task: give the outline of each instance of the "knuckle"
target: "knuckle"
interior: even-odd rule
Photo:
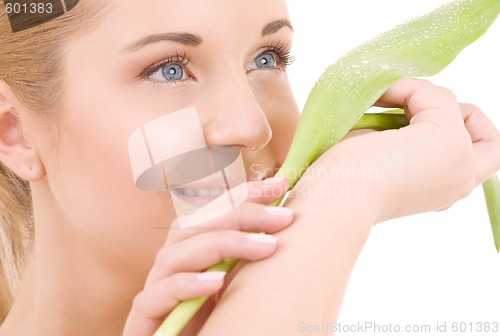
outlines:
[[[441,92],[446,99],[452,102],[457,102],[457,98],[455,93],[449,89],[447,88],[440,88],[441,90]]]
[[[418,93],[424,95],[425,93],[436,89],[436,86],[430,81],[426,79],[418,78],[412,78],[413,82],[411,83],[414,93],[412,94],[416,94]]]
[[[244,257],[248,257],[250,252],[255,250],[255,246],[252,244],[248,244],[246,243],[248,239],[246,237],[247,233],[235,231],[229,231],[231,232],[226,232],[224,236],[220,236],[220,241],[215,242],[214,247],[214,252],[219,260],[226,258],[232,258],[236,256]]]
[[[424,123],[426,124],[421,124],[425,132],[425,137],[423,139],[429,148],[440,149],[443,147],[446,138],[443,135],[443,127],[439,124],[431,120],[429,120]]]
[[[478,160],[470,142],[470,140],[464,147],[465,148],[464,153],[464,154],[461,164],[463,168],[464,173],[467,178],[471,178],[475,175],[478,168]]]
[[[477,158],[473,150],[471,150],[469,164],[469,175],[472,179],[476,174],[477,172],[479,167],[479,163]]]
[[[493,139],[493,143],[497,144],[497,146],[496,147],[498,152],[500,153],[500,132],[495,128],[492,133],[493,133],[492,137]]]
[[[159,252],[157,254],[155,260],[155,264],[157,267],[170,273],[174,273],[175,272],[174,267],[175,262],[177,253],[171,253],[172,248],[170,246],[166,246],[161,248]]]
[[[185,286],[185,280],[186,280],[181,273],[177,273],[170,277],[169,276],[168,283],[170,290],[171,288],[172,295],[174,295],[173,299],[177,300],[179,298],[175,297],[175,292],[176,294],[178,288],[182,286]]]
[[[464,158],[458,162],[457,163],[457,167],[461,167],[460,169],[461,171],[461,175],[460,176],[462,181],[466,181],[473,180],[478,168],[478,163],[474,153],[473,153],[471,149],[471,153],[469,153],[465,154]]]
[[[472,116],[476,114],[481,111],[479,107],[473,104],[469,103],[462,103],[460,105],[463,117],[464,117],[464,121],[466,121]]]
[[[470,110],[471,112],[471,114],[482,110],[476,105],[471,103],[463,103],[462,105],[466,108]]]
[[[146,296],[144,292],[145,291],[142,291],[134,297],[132,304],[132,309],[136,311],[137,312],[145,312],[147,307],[147,303]]]
[[[420,79],[414,79],[423,86],[434,87],[434,85],[430,80],[422,78],[418,78]]]
[[[224,215],[218,218],[214,219],[212,223],[210,232],[229,229],[230,230],[236,230],[243,226],[242,222],[246,217],[248,206],[247,204],[243,204]]]
[[[238,225],[242,218],[246,218],[247,214],[252,213],[253,210],[258,204],[250,202],[244,202],[244,203],[236,207],[232,210],[227,213],[227,217],[226,219],[235,224]]]
[[[466,166],[470,165],[474,163],[476,159],[475,154],[473,149],[471,137],[465,128],[462,127],[455,132],[455,134],[446,138],[446,142],[448,146],[450,151],[457,153],[457,157],[461,162],[456,163],[466,163]]]
[[[238,225],[239,221],[247,217],[254,205],[257,204],[247,201],[246,201],[241,204],[230,211],[226,212],[221,216],[209,220],[201,225],[197,226],[197,228],[208,229],[214,229],[218,228],[221,229],[232,228]]]
[[[249,231],[257,227],[261,227],[263,223],[262,218],[263,217],[258,214],[262,214],[266,205],[254,203],[249,203],[243,208],[238,211],[233,213],[230,218],[229,223],[230,228],[234,230],[241,231]]]
[[[464,198],[470,195],[473,191],[475,187],[475,179],[468,179],[470,180],[466,181],[462,184],[463,186],[462,190],[459,196],[461,197],[459,198]]]
[[[478,164],[476,160],[471,159],[461,164],[461,170],[460,168],[461,173],[456,180],[456,183],[455,183],[458,196],[459,199],[465,198],[471,194],[476,186],[475,175],[477,171]]]
[[[203,239],[205,240],[203,244],[207,254],[213,254],[217,260],[223,259],[225,254],[224,251],[227,250],[227,245],[233,243],[234,239],[232,236],[233,231],[228,231],[221,233],[209,234]]]
[[[242,246],[239,244],[240,236],[244,233],[237,231],[232,230],[228,230],[223,232],[216,232],[204,234],[200,239],[198,245],[206,254],[212,256],[209,258],[219,261],[225,258],[231,257],[231,252],[232,254],[235,246]]]
[[[215,238],[214,243],[218,246],[225,246],[225,242],[231,243],[240,242],[242,238],[246,233],[239,231],[228,231],[223,234],[225,235],[217,235]]]

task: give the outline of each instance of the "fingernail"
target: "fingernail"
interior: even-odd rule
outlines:
[[[215,271],[209,271],[207,272],[199,273],[197,276],[198,280],[205,281],[217,281],[221,280],[225,277],[226,273],[227,272]]]
[[[262,181],[267,184],[276,183],[283,182],[281,181],[285,180],[285,177],[281,176],[282,177],[279,177],[267,178]]]
[[[247,236],[248,240],[259,243],[276,244],[279,239],[278,237],[271,235],[264,234],[258,233],[248,233]]]
[[[293,209],[284,207],[271,206],[267,206],[265,209],[265,211],[269,214],[277,216],[289,216],[293,215],[294,211]]]

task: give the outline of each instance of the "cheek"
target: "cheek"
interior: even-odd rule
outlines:
[[[281,167],[290,146],[297,126],[300,115],[299,109],[293,96],[286,74],[270,74],[270,76],[265,76],[253,78],[250,82],[257,101],[266,115],[273,132],[273,137],[269,145],[272,149],[276,160]]]
[[[144,123],[144,113],[137,108],[118,103],[106,103],[113,100],[108,96],[100,100],[95,95],[93,101],[87,101],[82,97],[72,101],[68,99],[68,106],[76,107],[63,113],[57,155],[47,172],[54,197],[65,217],[80,239],[91,246],[104,250],[104,254],[122,262],[129,262],[136,258],[139,266],[152,258],[163,244],[170,224],[176,217],[169,194],[142,191],[136,188],[131,171],[128,152],[128,138],[135,128]]]

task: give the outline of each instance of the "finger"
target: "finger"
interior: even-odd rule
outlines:
[[[425,122],[434,124],[440,127],[446,127],[451,124],[462,123],[462,115],[455,97],[451,91],[434,85],[428,81],[424,80],[408,78],[401,78],[383,95],[377,103],[377,105],[402,107],[411,123]]]
[[[177,219],[170,224],[170,233],[165,243],[170,244],[176,241],[182,240],[204,231],[216,229],[236,229],[242,231],[256,231],[254,225],[258,220],[263,226],[259,226],[258,232],[265,231],[263,232],[273,233],[283,228],[282,224],[289,225],[293,217],[293,210],[286,208],[270,207],[262,205],[271,203],[285,195],[288,188],[288,180],[284,177],[278,178],[271,178],[260,181],[251,181],[244,185],[239,185],[231,190],[232,195],[242,192],[243,188],[248,191],[246,202],[232,210],[217,218],[200,223],[195,226],[181,229],[179,220]],[[277,221],[270,220],[274,217]],[[272,226],[266,228],[268,224]]]
[[[500,134],[498,130],[495,126],[489,119],[483,111],[476,106],[471,104],[466,104],[462,103],[459,104],[464,122],[465,125],[471,137],[472,143],[483,142],[489,142],[496,143],[500,142]]]
[[[472,145],[477,158],[477,169],[475,177],[476,186],[483,183],[492,176],[498,171],[500,170],[500,143],[495,144],[491,143],[480,143]]]
[[[476,185],[480,184],[497,172],[500,168],[500,133],[484,112],[480,110],[477,106],[470,104],[460,104],[461,111],[463,116],[464,123],[473,143],[473,148],[477,158],[478,164],[476,175]]]
[[[176,232],[176,240],[180,240],[207,231],[216,231],[232,229],[232,230],[245,231],[274,233],[283,229],[292,223],[294,210],[289,208],[269,206],[255,203],[250,203],[246,202],[233,210],[217,218],[202,223],[195,226],[179,230],[183,233]],[[166,243],[166,245],[174,243],[170,238]],[[178,224],[172,224],[171,229],[177,228]]]
[[[157,329],[166,316],[171,312],[180,301],[206,296],[216,293],[223,285],[225,272],[206,272],[204,273],[179,273],[167,278],[162,279],[149,288],[138,294],[134,300],[132,307],[125,326],[124,336],[152,335]]]
[[[285,177],[278,177],[274,178],[269,178],[262,181],[254,181],[248,183],[248,196],[247,201],[256,203],[265,204],[269,204],[284,196],[288,189],[288,179]]]
[[[294,210],[289,208],[269,206],[260,204],[247,202],[233,210],[219,217],[188,228],[179,229],[179,224],[177,220],[170,226],[170,233],[166,241],[164,246],[171,245],[179,241],[185,240],[195,235],[201,234],[205,232],[214,231],[232,230],[252,232],[258,232],[275,233],[282,230],[290,225],[294,219]]]
[[[210,232],[194,236],[188,239],[166,247],[162,248],[157,255],[155,262],[147,279],[145,289],[161,279],[180,272],[194,272],[203,270],[219,262],[224,258],[234,258],[254,261],[263,259],[270,256],[276,249],[277,239],[275,236],[255,233],[246,233],[235,231],[224,231],[220,232]]]

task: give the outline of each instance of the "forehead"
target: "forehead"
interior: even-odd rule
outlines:
[[[207,38],[211,36],[223,36],[227,38],[233,36],[237,38],[247,34],[260,34],[265,25],[275,20],[289,18],[285,0],[140,0],[114,0],[111,9],[107,11],[101,23],[95,30],[95,34],[109,33],[101,36],[113,36],[113,40],[106,43],[116,43],[122,45],[128,41],[140,38],[148,34],[158,34],[175,31],[189,32]]]

